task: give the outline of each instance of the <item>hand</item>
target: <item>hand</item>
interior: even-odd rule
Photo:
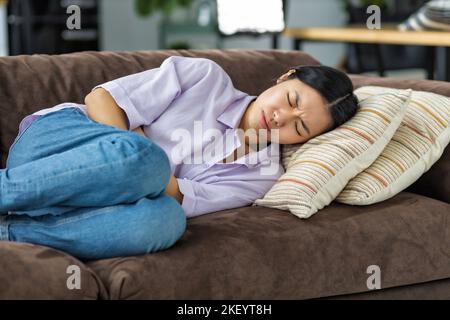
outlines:
[[[166,187],[165,191],[168,195],[173,197],[181,204],[182,204],[183,198],[183,194],[180,192],[177,180],[176,179],[173,175],[171,175],[167,186]]]

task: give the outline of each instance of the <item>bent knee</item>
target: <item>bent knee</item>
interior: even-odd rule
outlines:
[[[162,213],[164,221],[164,225],[161,227],[165,234],[165,244],[164,248],[170,247],[176,243],[182,236],[186,230],[187,224],[186,216],[183,209],[179,203],[171,196],[163,195],[164,201],[165,199],[165,204],[162,208]]]
[[[125,174],[129,176],[134,176],[138,175],[140,180],[143,181],[144,188],[146,192],[144,195],[150,194],[152,196],[156,196],[164,191],[169,181],[171,173],[169,158],[163,149],[151,140],[134,133],[127,132],[119,137],[124,144],[131,146],[133,150],[133,154],[127,154],[127,167],[129,171]],[[144,186],[149,186],[147,191]]]
[[[144,198],[144,201],[151,201],[154,212],[145,214],[141,222],[142,223],[141,228],[146,229],[148,232],[142,244],[145,248],[145,252],[148,253],[166,249],[174,245],[183,235],[187,226],[186,216],[180,204],[172,197],[165,195],[161,195],[154,199]]]

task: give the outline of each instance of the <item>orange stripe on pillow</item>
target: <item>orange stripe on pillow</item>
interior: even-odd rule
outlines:
[[[379,158],[384,158],[390,161],[399,168],[402,173],[407,169],[401,164],[401,163],[394,159],[386,155],[382,154],[381,155],[380,153]]]
[[[303,185],[307,187],[312,191],[315,193],[317,193],[317,190],[316,190],[311,186],[306,183],[305,183],[301,181],[290,178],[285,178],[281,179],[277,179],[279,180],[275,183],[286,182],[292,182]]]
[[[413,103],[417,105],[425,111],[437,121],[443,128],[447,128],[448,126],[445,122],[437,116],[428,108],[422,104],[416,101],[412,100],[411,99],[411,103]]]
[[[325,164],[318,161],[308,160],[298,160],[293,163],[291,167],[297,165],[297,164],[306,163],[311,163],[320,167],[326,170],[332,175],[334,176],[336,173],[337,172],[330,167]]]
[[[366,174],[370,175],[381,183],[384,187],[388,187],[389,183],[385,180],[380,176],[376,174],[369,171],[370,168],[365,171]]]
[[[362,112],[369,112],[374,114],[378,116],[383,119],[386,123],[390,123],[390,122],[389,118],[384,115],[380,112],[374,109],[366,108],[359,111]]]
[[[374,142],[375,141],[368,136],[354,128],[348,126],[342,125],[339,128],[348,130],[349,131],[353,132],[367,140],[370,144],[373,144]]]
[[[430,142],[434,144],[435,143],[435,139],[433,139],[425,135],[411,125],[404,121],[403,120],[402,125],[403,125],[407,127],[414,132],[428,140]]]

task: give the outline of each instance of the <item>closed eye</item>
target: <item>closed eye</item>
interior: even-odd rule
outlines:
[[[299,129],[298,128],[298,123],[300,122],[296,121],[295,123],[295,127],[296,131],[299,136],[303,136],[300,133]],[[290,106],[293,107],[292,103],[290,101],[289,97],[289,93],[287,93],[287,100]],[[296,105],[296,107],[298,107],[298,103],[299,97],[297,92],[296,91],[297,96]]]

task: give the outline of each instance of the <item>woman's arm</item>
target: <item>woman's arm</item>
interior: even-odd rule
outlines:
[[[125,130],[129,129],[127,121],[127,117],[125,113],[117,104],[111,95],[108,91],[102,88],[97,88],[89,93],[84,100],[89,118],[97,122],[109,125]]]
[[[87,108],[88,117],[97,122],[110,125],[127,131],[128,127],[127,118],[125,113],[117,104],[108,91],[102,88],[98,88],[88,94],[85,98],[85,104]],[[132,130],[132,131],[145,137],[146,137],[144,132],[141,126]]]
[[[113,126],[125,130],[129,130],[127,118],[125,113],[117,104],[108,91],[102,88],[97,88],[89,93],[85,98],[85,104],[89,118],[97,122]],[[173,197],[181,204],[184,196],[180,192],[176,178],[171,174],[170,179],[165,191],[168,195]],[[132,131],[145,137],[145,134],[141,126],[132,130]]]

